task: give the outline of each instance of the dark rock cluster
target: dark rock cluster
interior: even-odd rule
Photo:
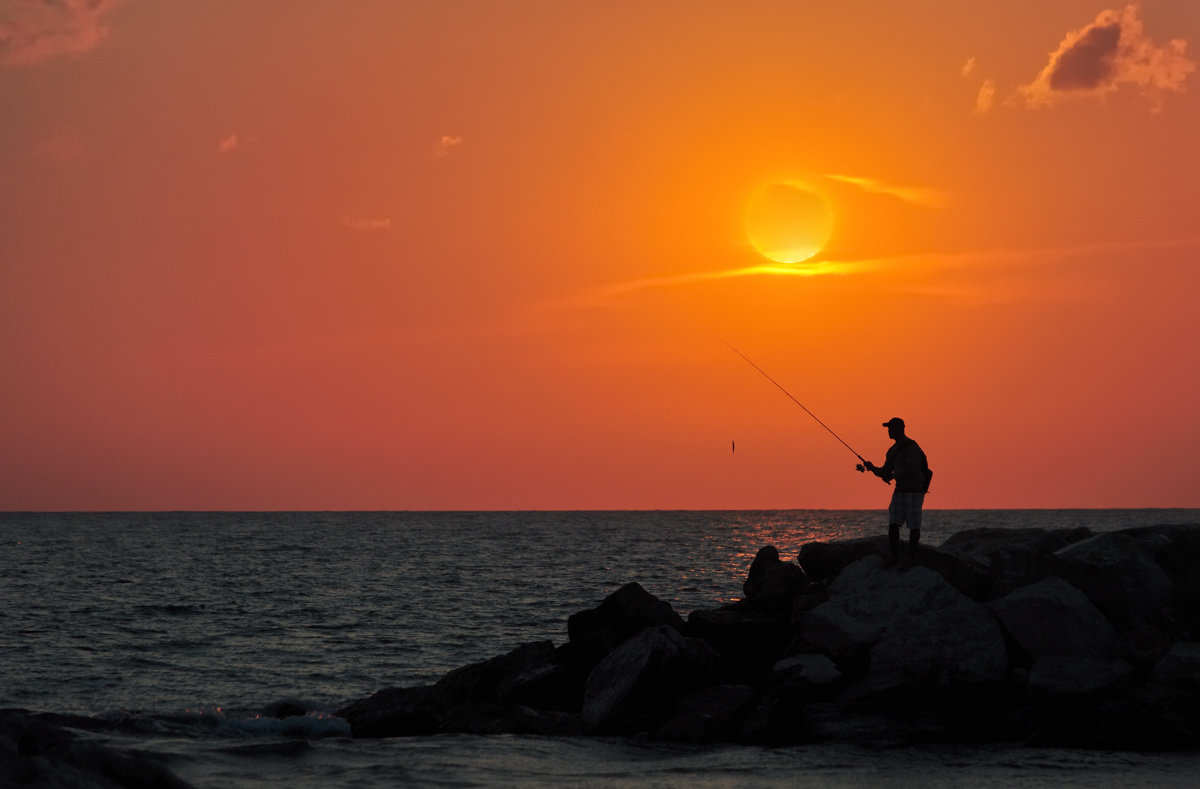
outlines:
[[[0,787],[24,786],[81,789],[186,789],[191,785],[178,778],[155,756],[134,751],[119,750],[81,736],[68,728],[87,727],[89,719],[30,713],[25,710],[0,710]]]
[[[686,620],[634,582],[618,589],[597,607],[569,617],[567,643],[535,642],[489,660],[452,671],[432,686],[385,689],[340,710],[356,737],[423,735],[437,732],[644,735],[675,741],[784,744],[834,739],[901,743],[1016,741],[1033,744],[1093,747],[1194,749],[1200,746],[1200,525],[1150,527],[1093,535],[1089,530],[979,529],[957,533],[937,548],[923,547],[897,562],[888,559],[886,537],[804,545],[796,562],[782,560],[774,547],[763,547],[749,569],[742,600],[719,608],[693,611]]]

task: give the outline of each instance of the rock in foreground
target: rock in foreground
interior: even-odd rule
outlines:
[[[687,621],[636,583],[627,584],[591,610],[570,616],[567,644],[538,642],[452,672],[432,686],[383,690],[340,711],[356,737],[420,735],[440,732],[647,735],[672,741],[786,744],[825,739],[882,741],[1008,741],[1094,747],[1200,749],[1200,526],[1166,526],[1095,535],[1085,530],[983,529],[955,534],[938,549],[924,547],[898,564],[886,560],[886,538],[804,545],[797,563],[782,560],[772,546],[763,547],[749,569],[743,601],[719,608],[692,612]]]
[[[52,722],[53,716],[39,715],[20,710],[0,710],[0,787],[32,786],[37,787],[68,787],[75,789],[188,789],[189,784],[176,776],[160,761],[149,755],[118,750],[84,738]]]

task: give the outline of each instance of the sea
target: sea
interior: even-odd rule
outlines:
[[[538,640],[567,641],[566,619],[633,580],[683,614],[736,600],[757,549],[769,544],[793,560],[804,543],[882,534],[887,516],[879,511],[789,510],[785,511],[0,513],[0,707],[88,717],[103,725],[80,727],[80,736],[163,757],[176,774],[197,787],[641,787],[1035,787],[1196,787],[1200,754],[1123,752],[999,746],[877,746],[822,743],[774,748],[731,745],[691,746],[628,738],[451,735],[356,741],[334,710],[383,688],[433,683],[448,671]],[[935,546],[957,531],[980,527],[1087,527],[1096,532],[1167,523],[1200,523],[1200,510],[932,510],[926,512],[922,541]],[[280,719],[268,714],[284,701],[308,712]]]

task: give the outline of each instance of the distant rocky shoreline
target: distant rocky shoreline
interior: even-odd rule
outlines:
[[[977,529],[956,533],[937,548],[923,546],[894,564],[887,559],[887,537],[806,544],[795,561],[782,561],[774,547],[762,547],[748,571],[742,600],[719,608],[693,611],[686,619],[634,582],[622,587],[596,607],[570,616],[567,643],[533,642],[498,657],[451,671],[434,685],[385,689],[340,709],[355,737],[413,736],[440,733],[643,736],[688,743],[728,742],[779,745],[829,740],[894,744],[925,742],[1006,742],[1050,746],[1188,750],[1200,748],[1200,525],[1168,525],[1094,534],[1089,529]]]

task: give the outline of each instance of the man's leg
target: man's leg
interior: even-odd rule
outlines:
[[[922,512],[924,493],[919,493],[908,494],[909,499],[906,503],[906,517],[909,528],[909,555],[915,557],[921,534]]]
[[[905,496],[898,491],[894,491],[889,506],[889,525],[888,529],[890,553],[893,563],[899,560],[900,527],[906,521],[906,511]]]

